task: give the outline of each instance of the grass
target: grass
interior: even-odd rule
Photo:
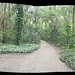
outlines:
[[[75,70],[75,49],[65,49],[61,51],[60,54],[60,59],[61,61],[66,63],[66,65],[74,70]]]
[[[4,44],[0,45],[0,53],[29,53],[35,50],[39,49],[39,45],[35,44],[24,44],[16,46],[17,45],[9,44]]]

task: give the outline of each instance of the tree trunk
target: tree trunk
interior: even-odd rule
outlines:
[[[73,25],[72,29],[74,32],[74,16],[75,10],[75,6],[73,6],[73,17],[72,22],[73,20]]]
[[[20,44],[21,32],[23,25],[23,6],[19,4],[17,4],[16,7],[16,15],[15,26],[16,30],[15,37],[16,35],[15,40],[15,44],[18,45]]]
[[[6,22],[5,24],[6,17],[5,12],[6,14],[6,8],[7,4],[4,4],[4,8],[3,15],[4,15],[2,23],[3,33],[3,38],[2,43],[6,43]]]

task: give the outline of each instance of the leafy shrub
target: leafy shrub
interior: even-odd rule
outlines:
[[[8,52],[13,53],[26,53],[31,52],[38,49],[39,47],[39,45],[35,44],[29,44],[17,45],[18,46],[11,44],[7,44],[3,45],[0,45],[0,53],[10,53]]]
[[[31,30],[25,30],[27,31],[23,31],[22,34],[21,38],[21,42],[26,43],[33,43],[38,44],[40,41],[40,37],[37,32],[33,31],[35,30],[29,31]]]
[[[50,28],[49,27],[47,28],[43,28],[45,29],[40,32],[42,32],[41,35],[40,35],[43,40],[50,41]]]
[[[75,69],[75,49],[64,49],[66,50],[62,50],[60,53],[60,60],[66,63],[70,68]]]

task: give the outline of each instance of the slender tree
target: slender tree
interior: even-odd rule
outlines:
[[[73,20],[72,18],[73,25],[72,29],[74,32],[74,18],[75,10],[75,6],[73,6]]]
[[[2,25],[3,31],[3,36],[2,43],[6,43],[6,20],[5,22],[6,18],[6,14],[5,16],[6,12],[6,8],[7,4],[5,2],[4,6],[3,15]]]
[[[74,43],[75,33],[75,27],[74,23],[75,19],[74,21],[75,11],[75,5],[73,5],[73,13],[72,24],[73,22],[72,29],[72,45],[74,45],[75,41]]]
[[[38,11],[37,13],[38,9],[38,7],[35,7],[35,17],[34,15],[35,21],[36,29],[35,30],[37,31],[38,26],[37,19],[38,21],[37,17],[39,17],[37,15]]]

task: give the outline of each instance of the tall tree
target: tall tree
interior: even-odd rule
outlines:
[[[34,13],[35,17],[34,15],[35,19],[36,31],[37,31],[38,26],[37,19],[38,21],[37,17],[39,17],[37,15],[38,11],[38,7],[35,7],[35,15]]]
[[[15,36],[16,36],[15,40],[15,44],[18,45],[19,45],[21,36],[21,32],[23,25],[23,6],[20,4],[16,4],[16,16],[15,25],[16,31]]]
[[[4,4],[3,15],[2,25],[3,31],[3,38],[2,43],[6,43],[6,20],[5,22],[6,18],[6,14],[5,16],[6,12],[6,8],[7,4],[6,3]]]

